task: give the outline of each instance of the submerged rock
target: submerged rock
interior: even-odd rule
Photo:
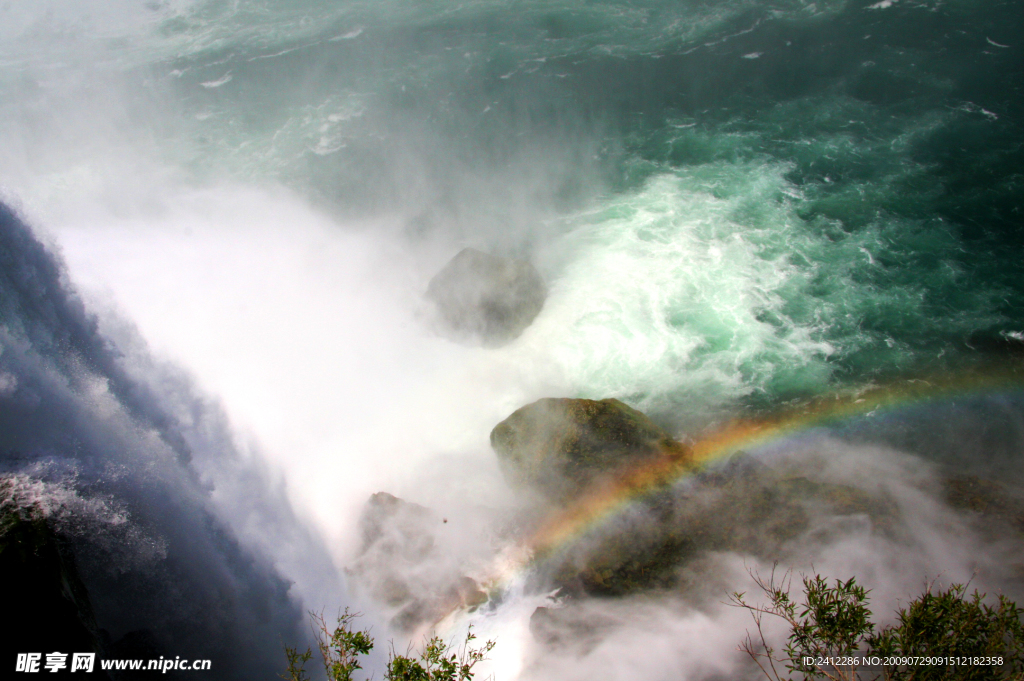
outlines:
[[[685,446],[674,440],[645,415],[615,399],[594,400],[559,398],[544,398],[517,410],[493,429],[490,435],[491,444],[498,456],[506,477],[514,484],[531,488],[554,501],[567,501],[596,480],[642,459],[669,456],[685,459],[690,455]]]
[[[436,305],[441,322],[448,332],[460,339],[476,339],[487,345],[502,345],[515,339],[529,326],[542,309],[547,293],[545,285],[538,272],[528,262],[502,258],[466,247],[432,278],[427,288],[426,297]]]

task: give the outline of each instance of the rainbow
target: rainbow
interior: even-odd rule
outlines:
[[[622,472],[614,478],[592,488],[571,505],[550,515],[519,545],[497,559],[486,582],[488,590],[503,590],[525,570],[568,547],[591,530],[609,522],[645,496],[673,484],[739,452],[758,448],[781,441],[813,428],[825,426],[858,416],[873,415],[925,404],[1024,388],[1024,364],[1013,363],[949,375],[932,376],[927,379],[906,379],[883,386],[874,385],[805,402],[767,417],[752,419],[737,419],[715,429],[689,444],[690,456],[682,457],[669,453]]]

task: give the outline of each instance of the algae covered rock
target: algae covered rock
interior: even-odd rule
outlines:
[[[649,590],[676,589],[693,580],[699,585],[704,578],[693,574],[709,556],[725,552],[754,556],[765,562],[784,560],[790,545],[817,525],[820,533],[835,522],[869,523],[873,530],[883,535],[890,532],[899,512],[895,502],[880,491],[874,494],[853,486],[826,480],[815,480],[791,470],[742,463],[689,477],[688,484],[661,490],[632,502],[629,513],[623,514],[614,522],[590,529],[574,546],[563,550],[547,566],[546,578],[568,595],[616,597]]]
[[[506,477],[515,485],[528,487],[555,501],[564,501],[576,495],[596,480],[644,459],[668,456],[683,458],[688,457],[688,451],[642,413],[615,399],[591,400],[586,399],[544,398],[517,410],[492,430],[489,440],[498,456]]]
[[[989,534],[1004,535],[1008,532],[1024,533],[1024,491],[1009,481],[1000,482],[969,474],[956,473],[944,478],[943,483],[945,501],[953,508],[968,514]]]
[[[529,326],[542,309],[547,293],[546,287],[538,272],[528,262],[502,258],[467,247],[461,251],[438,272],[429,283],[425,297],[435,304],[441,324],[450,335],[462,340],[477,340],[486,345],[502,345],[515,339]]]

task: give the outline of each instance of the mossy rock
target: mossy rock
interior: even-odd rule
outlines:
[[[569,550],[559,554],[547,577],[568,595],[615,597],[645,591],[677,587],[682,569],[714,552],[736,552],[756,556],[765,561],[784,559],[785,546],[812,527],[812,519],[823,514],[838,516],[867,515],[878,532],[889,532],[898,510],[891,500],[869,494],[857,487],[821,481],[762,467],[750,473],[698,475],[691,486],[684,490],[662,490],[635,502],[630,515],[609,526],[592,531]]]
[[[979,477],[975,475],[952,475],[943,480],[945,499],[953,508],[976,515],[979,519],[994,526],[996,531],[1005,525],[1024,535],[1024,495],[1021,490],[996,481]]]
[[[545,398],[518,409],[491,431],[490,440],[507,478],[514,486],[532,488],[553,501],[565,501],[577,495],[596,480],[646,459],[669,456],[684,460],[690,456],[688,450],[640,412],[615,399],[598,400],[558,398]]]

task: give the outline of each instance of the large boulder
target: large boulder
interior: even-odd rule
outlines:
[[[616,597],[647,590],[671,589],[700,584],[707,578],[699,575],[710,556],[724,552],[755,556],[765,564],[786,559],[789,546],[825,518],[867,521],[879,532],[889,532],[898,511],[893,501],[883,493],[873,494],[849,485],[808,478],[794,468],[771,468],[748,460],[736,465],[689,476],[687,485],[669,487],[630,502],[630,511],[611,523],[589,529],[586,540],[564,548],[545,566],[545,577],[566,595]]]
[[[534,489],[553,501],[561,502],[572,498],[597,480],[646,459],[669,456],[685,460],[690,456],[687,448],[673,439],[645,415],[615,399],[591,400],[586,399],[544,398],[517,410],[492,430],[490,440],[506,476],[513,485]]]
[[[449,334],[460,340],[476,341],[491,346],[502,345],[515,339],[529,326],[542,309],[547,293],[545,284],[533,266],[524,261],[501,258],[468,247],[457,254],[428,284],[426,298],[435,304],[441,324]]]

